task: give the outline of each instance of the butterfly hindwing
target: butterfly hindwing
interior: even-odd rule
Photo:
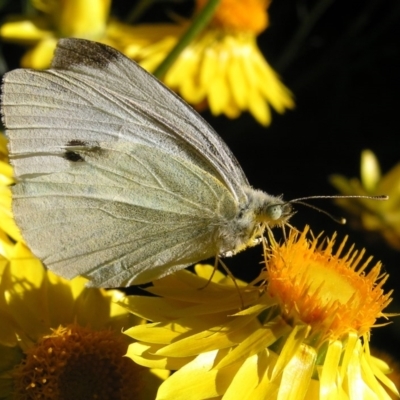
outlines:
[[[16,219],[33,251],[52,271],[69,278],[79,274],[89,277],[93,285],[107,287],[143,283],[189,265],[199,260],[213,256],[218,252],[216,238],[220,224],[234,216],[237,211],[237,206],[230,193],[215,177],[179,158],[171,156],[155,148],[137,144],[104,143],[98,148],[74,150],[82,159],[74,161],[68,171],[36,176],[13,187],[14,209]]]

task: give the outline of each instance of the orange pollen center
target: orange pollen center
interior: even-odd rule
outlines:
[[[340,256],[345,244],[346,239],[342,242],[335,254],[332,249],[335,242],[335,236],[326,244],[325,248],[317,248],[317,239],[308,240],[306,236],[308,228],[300,236],[293,231],[284,245],[273,244],[267,264],[268,283],[267,290],[270,295],[277,299],[281,309],[287,320],[294,323],[298,322],[308,324],[312,327],[313,333],[322,339],[327,338],[334,340],[349,332],[357,332],[359,336],[368,333],[378,317],[386,317],[381,311],[391,302],[390,293],[384,294],[382,287],[388,276],[384,275],[380,276],[381,263],[377,263],[368,274],[364,271],[371,260],[371,257],[355,271],[364,255],[364,251],[358,252],[351,248],[345,256]]]
[[[238,32],[251,32],[257,35],[267,28],[269,21],[267,10],[271,0],[221,0],[220,4],[217,8],[212,20],[212,26]],[[197,10],[198,10],[204,7],[208,0],[196,0]]]
[[[94,331],[74,324],[67,327],[61,327],[55,330],[52,335],[47,336],[26,352],[26,356],[22,363],[13,371],[14,385],[14,398],[21,400],[36,399],[77,399],[95,399],[99,400],[114,399],[129,399],[136,398],[142,389],[142,368],[133,363],[131,359],[123,357],[126,352],[128,344],[124,339],[111,330]]]

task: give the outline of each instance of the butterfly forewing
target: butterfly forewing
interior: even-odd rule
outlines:
[[[10,149],[17,176],[33,172],[20,167],[17,157],[23,153],[35,158],[36,153],[63,154],[63,147],[72,141],[84,141],[88,143],[122,141],[147,144],[188,160],[211,173],[224,182],[237,200],[245,195],[242,185],[248,185],[247,179],[237,161],[227,146],[206,122],[185,103],[157,80],[133,62],[112,48],[98,43],[74,39],[61,39],[57,48],[51,69],[46,71],[18,70],[7,73],[3,87],[3,112],[10,139]],[[54,172],[69,166],[61,161],[51,160],[55,167]],[[29,163],[41,172],[42,159],[31,159]]]

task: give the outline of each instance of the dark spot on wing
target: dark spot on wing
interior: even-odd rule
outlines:
[[[76,139],[72,139],[74,140],[69,141],[66,146],[66,147],[71,146],[88,146],[88,143],[84,141]]]
[[[81,162],[86,161],[85,156],[89,155],[93,156],[96,155],[100,157],[107,153],[105,150],[103,150],[97,142],[88,142],[78,139],[72,139],[65,145],[65,149],[64,158],[72,162]]]
[[[104,69],[112,62],[122,56],[121,53],[113,48],[100,43],[81,39],[70,38],[67,38],[59,40],[51,66],[51,68],[58,69],[74,69],[80,65],[100,69]]]
[[[80,154],[75,150],[79,150],[77,149],[72,149],[74,147],[84,147],[88,146],[88,143],[84,141],[75,139],[74,140],[70,140],[66,145],[66,150],[64,154],[64,157],[68,160],[72,162],[82,162],[85,160],[84,159],[81,154]],[[69,146],[71,149],[68,149]]]
[[[64,153],[64,157],[69,161],[74,162],[83,162],[84,160],[84,158],[79,154],[75,152],[71,151],[67,151]]]

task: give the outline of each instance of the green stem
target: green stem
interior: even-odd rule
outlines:
[[[160,79],[161,79],[187,45],[205,28],[211,19],[216,9],[220,2],[220,0],[209,0],[205,6],[197,15],[193,20],[191,25],[183,35],[175,46],[163,61],[157,68],[154,72],[154,75]]]

